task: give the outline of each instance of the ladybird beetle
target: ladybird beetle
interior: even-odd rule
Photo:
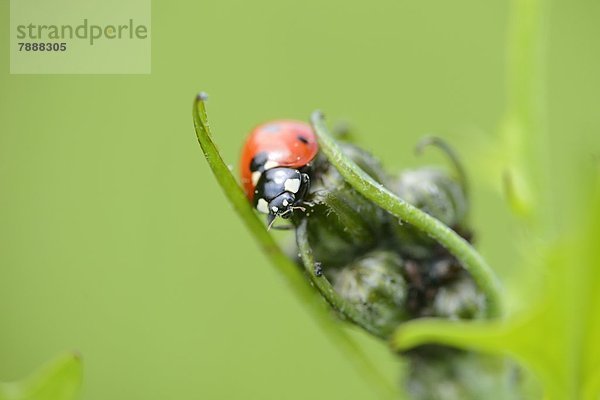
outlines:
[[[276,217],[289,218],[294,210],[300,208],[309,189],[311,164],[318,152],[318,146],[315,134],[307,123],[289,120],[278,120],[262,124],[253,129],[248,137],[242,150],[240,168],[242,185],[249,200],[259,212],[268,215],[269,226]]]

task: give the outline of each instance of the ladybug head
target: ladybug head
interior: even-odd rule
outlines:
[[[277,167],[264,171],[261,175],[256,185],[255,192],[255,206],[258,211],[268,215],[269,226],[277,216],[286,219],[291,217],[294,210],[304,208],[299,205],[303,202],[309,187],[309,179],[308,175],[293,168]]]
[[[290,217],[293,210],[296,199],[294,194],[289,192],[283,192],[268,203],[269,209],[269,214],[275,216],[279,216],[285,219]]]
[[[269,225],[277,216],[286,219],[291,217],[294,210],[305,210],[305,208],[299,205],[303,201],[302,196],[297,196],[293,193],[285,191],[274,198],[267,202],[264,198],[259,198],[256,205],[256,209],[262,213],[267,214]]]
[[[269,214],[267,216],[267,225],[269,230],[271,228],[275,220],[278,216],[284,219],[287,219],[291,217],[295,209],[305,209],[302,207],[294,205],[295,203],[295,197],[293,193],[285,192],[273,199],[268,203],[269,210]]]

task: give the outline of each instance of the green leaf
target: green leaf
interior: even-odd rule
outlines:
[[[21,381],[6,383],[0,383],[0,400],[71,400],[76,398],[80,390],[82,378],[82,367],[81,358],[76,353],[71,353],[60,357],[46,365],[29,377]]]
[[[319,325],[335,344],[339,346],[344,354],[350,357],[362,376],[371,382],[382,398],[396,398],[396,390],[378,370],[360,348],[343,330],[339,322],[333,319],[329,309],[315,290],[309,285],[300,268],[288,258],[274,239],[267,231],[265,224],[259,220],[248,200],[221,156],[213,141],[205,106],[206,95],[202,93],[197,96],[193,106],[193,117],[197,138],[208,162],[217,180],[234,209],[270,260],[272,264],[280,273],[292,291],[306,306]]]

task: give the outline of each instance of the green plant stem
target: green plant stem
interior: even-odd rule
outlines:
[[[529,139],[527,151],[531,151],[541,146],[540,137],[545,106],[544,98],[545,94],[544,85],[545,72],[543,66],[544,60],[543,25],[543,0],[510,0],[510,16],[506,50],[507,70],[506,86],[507,92],[506,119],[515,121],[527,136],[522,139]],[[510,135],[510,131],[503,134]]]
[[[202,93],[196,97],[193,107],[193,118],[197,138],[210,167],[223,191],[235,210],[274,266],[282,275],[291,289],[307,307],[318,324],[336,345],[340,347],[343,353],[351,359],[361,375],[370,382],[382,398],[391,399],[396,398],[396,390],[360,348],[331,316],[328,309],[320,297],[308,284],[300,269],[287,257],[273,238],[267,231],[264,223],[259,220],[245,195],[221,156],[212,139],[205,106],[206,95]]]
[[[511,0],[508,33],[506,45],[506,95],[507,101],[505,115],[500,127],[500,137],[505,147],[505,162],[503,174],[503,186],[506,198],[513,211],[527,223],[538,222],[540,204],[538,192],[543,182],[547,155],[544,120],[545,112],[545,90],[544,86],[545,72],[543,66],[544,41],[543,36],[543,0]]]
[[[400,219],[409,223],[433,238],[443,246],[462,263],[486,296],[487,300],[487,312],[489,317],[497,317],[501,315],[501,285],[492,270],[481,256],[466,240],[440,221],[399,198],[381,184],[375,181],[351,160],[344,156],[338,145],[331,137],[325,125],[322,113],[317,111],[312,116],[311,121],[316,132],[321,149],[332,164],[346,180],[352,186],[365,197]]]
[[[434,146],[441,150],[449,159],[455,171],[456,177],[461,186],[466,198],[469,199],[469,184],[466,171],[456,151],[445,141],[439,137],[431,136],[426,136],[420,140],[415,149],[416,155],[421,155],[426,146]]]
[[[334,289],[324,274],[318,276],[315,272],[315,263],[311,248],[308,240],[307,229],[307,220],[303,219],[298,226],[296,230],[296,238],[298,247],[305,270],[307,274],[315,286],[330,305],[344,317],[353,322],[372,334],[382,339],[386,339],[386,337],[380,330],[368,323],[361,314],[357,312],[355,307],[340,296]]]

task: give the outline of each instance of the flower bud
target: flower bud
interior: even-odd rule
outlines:
[[[407,258],[404,262],[403,273],[408,283],[409,291],[406,307],[412,317],[435,317],[451,319],[472,319],[482,317],[486,306],[485,297],[479,290],[477,286],[470,276],[452,256],[442,256],[424,260],[412,260]]]
[[[333,285],[336,292],[355,307],[369,324],[386,336],[392,333],[395,328],[408,317],[405,307],[407,295],[407,288],[405,280],[401,273],[403,265],[400,257],[392,252],[379,250],[370,253],[341,269],[333,272]]]
[[[433,399],[448,400],[477,399],[492,399],[505,400],[520,398],[518,377],[516,367],[501,357],[490,356],[439,346],[423,346],[410,351],[405,354],[408,363],[407,374],[403,382],[410,399],[417,400],[429,400]]]
[[[391,188],[400,198],[436,218],[450,227],[460,232],[465,230],[464,226],[468,208],[468,202],[464,191],[459,182],[452,178],[445,171],[435,168],[427,167],[420,169],[405,171],[391,184]],[[396,220],[396,224],[392,224],[392,228],[401,249],[408,257],[419,259],[423,259],[431,256],[436,245],[435,241],[406,222]]]
[[[469,276],[465,276],[460,279],[440,287],[435,296],[432,307],[433,316],[450,319],[470,319],[479,318],[483,316],[485,308],[485,299],[482,293],[478,289],[473,280]]]

